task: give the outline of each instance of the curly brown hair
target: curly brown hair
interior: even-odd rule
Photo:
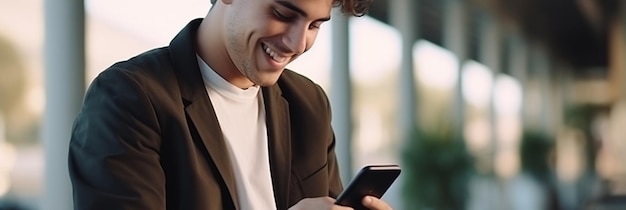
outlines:
[[[368,11],[370,4],[373,0],[333,0],[333,6],[336,7],[341,7],[341,11],[345,14],[354,15],[352,16],[360,17],[365,15]]]
[[[341,11],[345,14],[352,15],[358,17],[364,16],[367,12],[369,8],[370,4],[373,0],[332,0],[333,2],[333,7],[341,7]],[[218,0],[211,0],[211,3],[214,4]]]

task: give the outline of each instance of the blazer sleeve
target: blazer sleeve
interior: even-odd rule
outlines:
[[[335,150],[335,139],[333,134],[332,142],[328,150],[328,162],[329,184],[329,196],[335,198],[337,198],[339,195],[343,190],[342,182],[340,176],[339,169],[336,157]]]
[[[331,107],[327,96],[323,90],[319,85],[316,85],[325,104],[328,122],[329,130],[330,131],[327,135],[327,138],[329,141],[327,152],[328,164],[329,188],[329,197],[337,198],[339,194],[343,191],[343,187],[340,175],[340,172],[338,164],[335,150],[336,146],[336,139],[330,121],[332,117]]]
[[[154,210],[165,209],[165,177],[159,161],[160,139],[159,126],[154,109],[149,97],[141,87],[146,83],[140,82],[128,72],[118,69],[109,69],[100,74],[92,83],[85,96],[82,109],[74,123],[70,140],[68,161],[70,176],[73,188],[74,205],[76,210],[117,209],[149,209]]]

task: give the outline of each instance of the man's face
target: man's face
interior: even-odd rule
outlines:
[[[226,21],[224,38],[227,51],[235,67],[254,84],[263,86],[272,85],[276,82],[286,65],[308,50],[313,44],[321,24],[329,19],[332,6],[332,0],[226,0],[228,9],[225,14]]]

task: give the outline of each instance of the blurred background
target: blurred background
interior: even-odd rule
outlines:
[[[404,168],[401,177],[384,196],[396,209],[540,210],[609,209],[626,209],[626,94],[626,2],[622,0],[374,0],[369,14],[361,19],[337,15],[321,30],[314,47],[289,67],[319,83],[329,94],[333,111],[333,123],[338,141],[337,149],[344,182],[348,182],[359,168],[367,164],[398,163]],[[86,87],[97,74],[115,62],[126,59],[149,49],[166,45],[188,21],[205,15],[211,5],[208,0],[19,0],[0,0],[0,210],[13,209],[71,210],[71,187],[67,173],[66,158],[71,124],[78,111]]]

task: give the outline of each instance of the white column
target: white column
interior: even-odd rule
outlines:
[[[479,32],[480,41],[478,56],[478,60],[489,68],[492,72],[492,87],[490,91],[490,94],[487,113],[488,117],[490,134],[487,152],[488,174],[496,176],[495,169],[496,153],[498,150],[498,137],[497,133],[498,125],[498,119],[495,106],[495,90],[493,87],[497,75],[500,74],[502,66],[501,61],[501,36],[498,25],[494,18],[484,11],[483,11],[480,17]],[[491,209],[500,209],[505,208],[506,204],[509,201],[496,198],[490,198],[487,205]],[[497,195],[502,193],[499,188],[489,188],[490,192]]]
[[[526,87],[528,86],[527,82],[528,74],[528,66],[529,52],[525,42],[521,36],[521,34],[512,34],[510,39],[511,49],[508,59],[509,63],[510,72],[511,76],[518,80],[522,90],[522,101],[520,114],[521,116],[522,127],[525,126],[528,121],[528,108],[525,104],[528,95]]]
[[[467,59],[467,38],[469,35],[467,31],[467,6],[464,0],[445,0],[444,3],[443,16],[444,20],[443,33],[443,46],[453,52],[457,56],[459,64],[458,69],[457,82],[455,90],[453,103],[451,107],[453,123],[453,128],[455,133],[455,137],[463,140],[465,119],[465,105],[462,90],[463,81],[462,80],[462,63]]]
[[[400,32],[401,36],[401,62],[398,87],[398,109],[396,113],[398,118],[397,125],[398,143],[399,147],[396,147],[399,152],[404,151],[404,147],[410,141],[419,141],[419,139],[413,139],[412,134],[419,125],[417,119],[418,101],[418,93],[415,81],[413,59],[413,46],[417,39],[418,18],[417,16],[418,4],[416,0],[390,0],[389,3],[390,24]],[[404,187],[404,176],[400,176],[385,195],[387,201],[396,209],[405,209],[401,201],[402,195],[402,187]]]
[[[416,5],[415,0],[393,0],[389,2],[391,3],[389,13],[391,16],[390,21],[393,26],[400,31],[402,39],[402,55],[399,79],[399,100],[398,121],[400,145],[402,145],[411,138],[410,134],[418,127],[417,115],[417,87],[414,80],[413,51],[414,44],[417,39],[416,30],[417,32],[417,24]]]
[[[501,35],[496,21],[490,16],[486,14],[482,14],[480,23],[479,36],[481,37],[480,41],[479,60],[481,62],[492,70],[493,79],[494,85],[497,74],[500,74],[502,66],[501,63]],[[495,157],[495,153],[497,150],[497,133],[498,125],[495,107],[495,91],[492,86],[490,96],[490,102],[488,106],[488,113],[490,128],[490,140],[488,152],[489,156],[489,171],[493,173],[493,169]]]
[[[480,41],[479,60],[487,66],[492,70],[494,74],[501,72],[501,46],[502,42],[500,29],[496,20],[488,14],[484,13],[479,17],[481,18],[479,31]]]
[[[85,88],[85,49],[85,37],[84,2],[80,0],[45,0],[45,79],[46,109],[43,122],[43,129],[41,135],[45,153],[45,168],[44,193],[40,208],[46,210],[73,209],[72,200],[72,192],[68,174],[67,157],[71,126],[76,115],[80,108]]]
[[[341,173],[341,177],[344,185],[347,185],[352,178],[353,174],[352,129],[352,95],[350,74],[349,29],[349,17],[341,13],[340,8],[334,8],[332,18],[332,57],[331,82],[330,101],[333,113],[332,124],[335,133],[336,141],[336,152]]]
[[[569,89],[568,88],[572,81],[571,81],[574,77],[571,73],[567,74],[564,72],[573,72],[575,67],[562,61],[554,60],[554,57],[548,56],[549,65],[545,73],[547,77],[543,84],[546,86],[547,93],[543,96],[546,104],[550,105],[548,109],[543,112],[547,115],[548,121],[544,123],[549,123],[548,129],[548,134],[555,136],[563,129],[563,125],[565,125],[565,113],[567,106],[567,97]]]
[[[539,102],[532,102],[539,109],[535,116],[539,116],[539,119],[533,119],[533,123],[540,132],[549,136],[552,136],[553,124],[551,108],[552,106],[552,96],[551,92],[552,88],[550,74],[550,63],[548,54],[543,45],[535,44],[531,46],[530,59],[530,69],[532,69],[533,74],[539,89],[535,94],[539,94],[538,96]]]

